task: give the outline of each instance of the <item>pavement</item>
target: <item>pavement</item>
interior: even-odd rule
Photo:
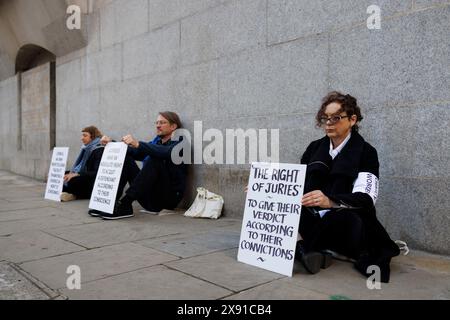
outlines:
[[[106,221],[87,215],[88,201],[83,200],[61,203],[44,200],[45,183],[0,170],[0,300],[96,299],[205,300],[219,299],[232,300],[299,300],[304,299],[325,300],[368,299],[431,299],[450,300],[450,257],[435,255],[413,250],[408,255],[394,258],[391,265],[391,283],[382,283],[380,289],[368,289],[366,280],[347,262],[335,260],[331,267],[311,276],[296,262],[294,266],[294,277],[288,277],[241,263],[237,261],[237,251],[242,220],[223,217],[217,220],[186,218],[181,211],[164,211],[157,215],[140,213],[140,207],[135,207],[135,217],[116,221]],[[76,285],[76,274],[80,275],[80,289]]]

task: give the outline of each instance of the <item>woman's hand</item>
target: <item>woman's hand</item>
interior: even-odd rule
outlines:
[[[66,174],[64,177],[64,182],[68,182],[73,178],[79,176],[79,174],[78,173],[74,173],[73,172]]]
[[[308,193],[303,196],[301,202],[303,206],[310,207],[318,207],[326,209],[331,208],[336,204],[332,201],[325,195],[319,190],[315,190],[313,191]]]

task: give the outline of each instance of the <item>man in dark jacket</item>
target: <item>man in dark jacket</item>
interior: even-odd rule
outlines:
[[[185,163],[175,164],[172,158],[172,149],[181,141],[176,141],[172,140],[172,136],[175,131],[181,127],[181,122],[177,114],[173,112],[168,111],[159,113],[156,123],[156,132],[157,136],[150,142],[137,141],[132,135],[126,135],[121,140],[129,146],[127,152],[118,189],[117,198],[121,199],[117,201],[114,211],[112,215],[100,212],[96,210],[89,210],[89,214],[96,216],[101,216],[107,220],[114,220],[133,216],[133,212],[132,203],[137,200],[147,211],[158,212],[164,209],[172,209],[176,207],[181,200],[185,191],[186,167]],[[102,142],[106,143],[112,141],[109,137],[103,137]],[[135,161],[143,161],[142,169],[140,170]],[[124,188],[128,182],[129,186],[124,196],[121,198]]]

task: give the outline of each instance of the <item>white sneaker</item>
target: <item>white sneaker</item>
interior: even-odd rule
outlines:
[[[402,254],[406,256],[409,252],[409,249],[406,242],[400,240],[396,240],[395,242],[399,248]]]
[[[76,200],[76,196],[72,194],[66,192],[62,192],[60,198],[62,202],[66,202]]]

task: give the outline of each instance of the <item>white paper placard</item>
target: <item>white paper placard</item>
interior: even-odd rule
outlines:
[[[113,213],[116,197],[127,149],[127,145],[122,142],[111,142],[106,145],[97,174],[89,205],[89,208],[111,214]]]
[[[69,149],[68,147],[55,147],[53,151],[52,158],[49,170],[47,182],[45,195],[45,199],[60,202],[60,199],[63,187],[65,171],[66,165]]]
[[[301,208],[301,200],[303,192],[306,169],[306,165],[274,163],[252,163],[250,174],[238,254],[238,261],[288,276],[292,276],[295,252]]]

